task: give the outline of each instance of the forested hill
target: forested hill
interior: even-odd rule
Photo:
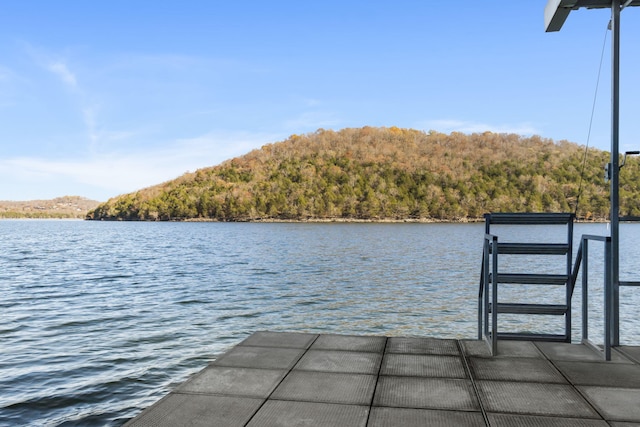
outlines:
[[[13,219],[17,218],[44,219],[54,218],[59,219],[82,219],[86,217],[87,213],[98,206],[100,202],[77,196],[64,196],[53,199],[47,200],[15,201],[0,201],[0,218],[8,218]]]
[[[564,141],[558,143],[537,136],[525,137],[512,134],[478,133],[474,134],[425,132],[410,129],[365,127],[344,129],[339,131],[321,130],[305,135],[294,135],[284,141],[267,145],[214,167],[201,169],[165,183],[111,199],[88,214],[87,219],[124,220],[172,220],[205,219],[225,221],[274,220],[404,220],[460,220],[481,218],[483,213],[493,211],[518,212],[544,212],[573,211],[579,191],[584,147]],[[578,216],[587,219],[604,219],[608,214],[608,188],[603,179],[603,168],[608,159],[608,153],[590,148],[585,167]],[[640,215],[639,195],[640,169],[635,159],[630,159],[621,174],[621,214]]]

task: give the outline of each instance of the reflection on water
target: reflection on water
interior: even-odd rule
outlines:
[[[483,224],[267,224],[171,223],[112,223],[69,221],[1,221],[0,299],[0,425],[119,425],[153,402],[230,347],[257,330],[475,338],[477,297],[483,232]],[[640,269],[640,226],[624,224],[621,245],[621,277],[630,281]],[[622,291],[623,341],[640,342],[638,315],[640,290],[626,289]],[[594,245],[590,255],[593,290],[591,294],[593,339],[601,329],[601,262]],[[575,233],[606,234],[606,225],[578,225]],[[511,326],[523,329],[536,327],[532,319],[513,319]],[[574,299],[575,337],[579,337],[579,291]]]

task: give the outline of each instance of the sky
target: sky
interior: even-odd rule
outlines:
[[[610,10],[573,10],[560,32],[544,33],[544,0],[487,1],[385,0],[286,0],[96,1],[5,0],[0,5],[0,200],[35,200],[74,194],[100,201],[176,178],[184,173],[211,166],[296,134],[363,126],[412,128],[427,131],[475,133],[486,131],[532,135],[610,150],[611,92],[611,35],[607,32]],[[622,10],[620,151],[640,149],[640,85],[640,6]]]

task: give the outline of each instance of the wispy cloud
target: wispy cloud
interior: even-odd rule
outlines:
[[[66,63],[58,60],[53,62],[49,63],[47,67],[49,71],[50,71],[56,75],[68,86],[74,89],[78,88],[77,87],[77,81],[76,77],[74,73],[70,71]]]
[[[423,129],[436,131],[446,133],[454,132],[471,133],[479,133],[488,131],[496,133],[510,133],[522,135],[532,135],[540,132],[530,123],[502,124],[492,124],[479,122],[467,121],[452,119],[440,119],[438,120],[430,120],[419,123],[419,127]]]
[[[244,154],[253,149],[275,140],[273,135],[242,133],[214,134],[212,133],[193,138],[170,141],[149,151],[114,152],[80,158],[50,159],[34,157],[22,157],[0,160],[0,179],[18,181],[22,183],[21,195],[11,197],[17,199],[43,198],[40,196],[29,196],[41,193],[42,182],[48,183],[50,197],[65,195],[79,195],[100,200],[167,181],[190,171],[218,164],[225,160]]]
[[[48,71],[57,77],[61,81],[64,86],[71,90],[70,96],[77,108],[77,112],[82,118],[84,125],[84,131],[87,139],[84,142],[90,152],[100,151],[102,145],[108,142],[110,133],[101,130],[101,127],[98,103],[93,88],[79,83],[78,75],[72,68],[68,59],[64,59],[62,55],[50,52],[46,52],[27,43],[26,49],[37,65]]]
[[[73,89],[78,88],[78,81],[74,72],[69,68],[68,61],[64,59],[64,55],[56,54],[38,47],[25,40],[21,40],[20,43],[24,52],[29,56],[36,65],[52,73],[66,85]]]

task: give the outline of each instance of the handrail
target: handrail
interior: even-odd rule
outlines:
[[[485,262],[484,257],[484,251],[483,249],[483,254],[481,268],[479,286],[479,290],[478,297],[481,298],[482,298],[483,293],[484,289],[484,282],[483,278],[484,274],[484,270],[485,266],[484,267]]]
[[[572,289],[577,281],[577,275],[582,262],[583,267],[582,284],[583,291],[582,314],[583,319],[582,332],[582,342],[591,347],[598,352],[603,353],[605,360],[611,360],[611,348],[620,344],[619,329],[619,286],[635,286],[640,287],[640,281],[622,281],[618,280],[616,284],[611,282],[611,236],[587,235],[583,235],[581,241],[574,267],[572,277]],[[599,241],[604,243],[605,247],[604,260],[605,258],[604,273],[604,345],[602,349],[590,341],[588,337],[588,240]]]
[[[581,265],[583,248],[582,243],[581,243],[578,248],[577,254],[576,255],[576,259],[574,264],[572,273],[570,279],[570,297],[572,298],[575,286],[575,284],[577,280],[577,276],[579,272],[580,265]]]
[[[582,281],[582,342],[603,355],[606,361],[611,360],[611,347],[617,344],[617,334],[614,330],[616,326],[617,310],[615,304],[615,294],[610,285],[610,260],[611,240],[611,236],[587,235],[582,235],[571,279],[572,292],[582,263],[583,268]],[[588,333],[588,240],[600,241],[604,243],[605,247],[604,290],[604,315],[605,319],[604,332],[604,345],[602,350],[596,345],[589,340]]]
[[[483,294],[484,284],[484,280],[485,257],[484,250],[483,252],[483,257],[481,271],[480,279],[479,292],[479,298],[481,298]],[[484,245],[488,244],[489,240],[493,241],[494,239],[497,243],[498,236],[492,234],[486,233],[484,237]]]
[[[583,253],[583,246],[582,242],[584,239],[601,241],[605,242],[606,240],[611,238],[606,236],[592,235],[582,235],[580,244],[577,251],[576,258],[571,276],[571,296],[572,296],[579,271],[581,264]]]

